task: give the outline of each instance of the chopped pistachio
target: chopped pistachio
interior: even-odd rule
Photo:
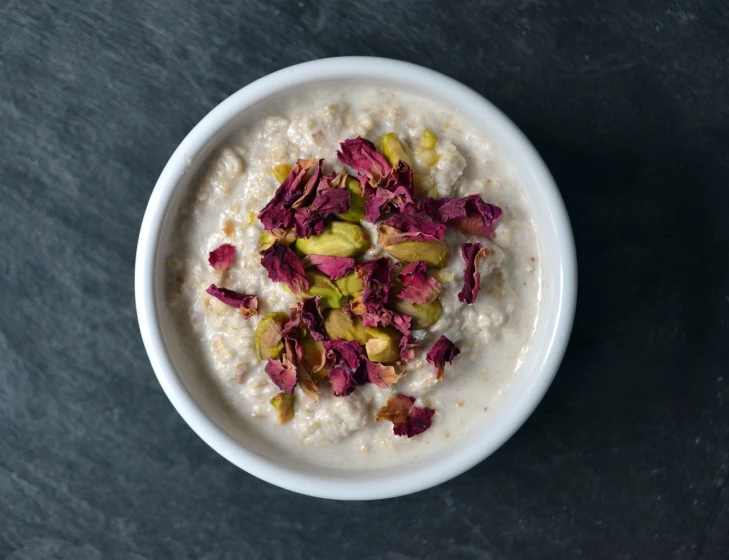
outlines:
[[[357,223],[361,222],[364,218],[365,212],[365,200],[361,195],[362,191],[361,186],[359,181],[352,177],[347,177],[346,182],[346,187],[350,194],[350,208],[345,214],[336,214],[337,218],[350,222]]]
[[[279,183],[283,182],[291,171],[292,166],[288,164],[280,164],[273,167],[272,170],[274,176]]]
[[[282,392],[273,397],[270,402],[276,410],[279,424],[284,424],[292,419],[294,415],[294,395],[288,393]]]
[[[306,270],[306,276],[310,286],[309,290],[302,295],[309,297],[321,296],[321,306],[325,308],[339,308],[343,307],[347,299],[342,293],[338,286],[328,277],[322,273],[312,269]]]
[[[270,248],[277,239],[282,245],[291,245],[296,239],[293,232],[289,232],[285,234],[282,238],[278,238],[269,231],[263,231],[259,237],[259,241],[258,245],[260,250],[264,250]]]
[[[335,283],[339,288],[342,293],[346,296],[358,296],[363,290],[361,279],[357,276],[355,272],[352,272],[335,281]]]
[[[301,254],[313,254],[346,257],[355,257],[363,253],[369,248],[370,244],[363,229],[358,225],[351,223],[338,221],[334,221],[327,224],[322,234],[296,240],[295,247]]]
[[[272,312],[264,315],[259,322],[254,333],[254,340],[256,352],[259,359],[263,361],[267,360],[268,358],[275,359],[279,357],[284,347],[281,337],[281,330],[283,325],[288,319],[287,313],[279,312]]]
[[[393,167],[397,165],[400,160],[404,161],[408,166],[412,167],[412,161],[410,157],[406,152],[396,133],[390,132],[383,137],[381,144],[382,151],[385,157]]]
[[[391,302],[392,308],[396,311],[408,315],[412,318],[412,328],[416,330],[428,328],[437,322],[442,313],[442,305],[439,299],[434,300],[428,304],[415,304],[395,297]]]
[[[444,271],[439,271],[432,275],[437,280],[442,284],[450,282],[454,280],[455,276],[452,272]]]
[[[435,135],[428,129],[424,129],[424,131],[420,141],[420,147],[426,149],[435,149],[437,140]]]
[[[446,266],[450,253],[449,246],[445,240],[440,241],[426,242],[405,242],[397,244],[385,246],[384,250],[392,256],[397,259],[404,262],[409,262],[424,261],[429,267],[442,268]]]
[[[365,344],[365,348],[369,359],[374,362],[392,362],[397,361],[400,357],[400,352],[399,343],[401,336],[397,330],[391,327],[365,327],[365,333],[369,338]]]
[[[336,284],[328,277],[322,273],[313,269],[306,269],[306,277],[309,284],[309,289],[301,294],[298,298],[321,296],[320,304],[324,308],[341,308],[346,303],[347,299]],[[293,295],[293,292],[284,284],[282,286],[284,290]]]
[[[351,176],[347,176],[345,183],[346,187],[350,192],[350,193],[355,195],[362,196],[362,189],[360,181],[355,178]]]
[[[361,344],[365,344],[370,336],[367,334],[366,329],[359,318],[350,316],[348,313],[340,309],[332,309],[327,314],[324,323],[324,329],[328,337],[333,340],[357,341]]]

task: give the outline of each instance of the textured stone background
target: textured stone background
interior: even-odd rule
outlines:
[[[4,0],[0,10],[0,559],[185,559],[343,558],[399,560],[420,559],[725,558],[729,557],[729,11],[726,1],[417,1],[303,2],[158,0],[67,2]],[[305,60],[348,53],[402,58],[440,70],[478,90],[502,108],[532,139],[554,173],[573,219],[579,255],[580,295],[574,334],[561,371],[541,406],[518,434],[490,459],[459,478],[434,489],[400,499],[370,503],[336,503],[299,496],[262,483],[222,460],[186,427],[159,388],[143,351],[133,308],[133,262],[138,228],[153,184],[175,146],[201,117],[230,93],[273,70]]]

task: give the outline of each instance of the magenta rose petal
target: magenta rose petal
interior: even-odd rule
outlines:
[[[368,140],[358,136],[356,139],[347,139],[340,144],[340,151],[337,151],[337,156],[340,162],[354,169],[358,174],[361,180],[369,181],[376,184],[388,176],[392,169],[385,157],[378,153],[373,143]]]
[[[462,256],[466,264],[464,275],[464,287],[458,294],[459,301],[469,304],[475,303],[474,302],[480,290],[480,277],[479,264],[481,259],[486,257],[490,252],[479,243],[464,243],[461,248]]]
[[[433,222],[429,218],[413,214],[396,214],[381,223],[378,227],[378,244],[384,246],[407,242],[430,242],[442,240],[445,236],[446,226],[443,224]]]
[[[305,185],[304,180],[310,168],[318,161],[314,158],[307,160],[299,160],[292,168],[289,174],[283,182],[277,189],[273,197],[259,213],[258,217],[266,231],[277,229],[288,229],[293,226],[293,219],[294,213],[291,206],[303,195]]]
[[[269,358],[265,370],[271,380],[283,391],[290,394],[292,394],[297,381],[296,370],[292,363],[282,364],[279,360],[274,360]]]
[[[269,279],[275,282],[281,282],[286,283],[289,288],[294,294],[299,295],[308,290],[309,284],[306,278],[305,272],[298,258],[292,249],[275,241],[273,245],[267,249],[260,252],[262,259],[261,264],[267,270]]]
[[[334,396],[347,396],[354,390],[356,386],[363,383],[360,372],[364,357],[360,346],[356,341],[324,340],[323,342],[328,360],[334,364],[328,375]]]
[[[502,209],[497,206],[484,202],[480,195],[475,194],[460,198],[442,198],[438,199],[430,198],[421,202],[420,206],[423,211],[435,221],[455,227],[464,233],[491,238],[494,234],[494,225],[503,215]]]
[[[228,244],[224,244],[209,253],[208,262],[214,269],[222,271],[230,267],[236,252],[235,246]]]
[[[301,311],[301,318],[308,329],[312,337],[317,340],[321,341],[327,338],[323,327],[324,319],[320,305],[321,296],[314,296],[316,297],[306,299],[303,304]]]
[[[247,315],[253,315],[257,314],[258,306],[258,300],[256,296],[243,294],[235,291],[224,288],[218,288],[215,284],[211,284],[206,290],[207,293],[229,306],[241,309]]]
[[[377,422],[384,421],[389,421],[393,423],[393,431],[396,436],[406,436],[410,438],[425,432],[432,424],[432,419],[435,413],[432,408],[418,407],[414,406],[415,398],[399,394],[390,398],[385,406],[378,411],[376,418]]]
[[[428,304],[435,300],[439,295],[441,291],[441,285],[436,279],[428,275],[425,262],[419,261],[407,265],[399,274],[398,277],[404,288],[396,295],[401,299],[418,304]]]
[[[424,432],[432,425],[432,419],[435,413],[435,410],[427,407],[419,407],[413,406],[407,421],[404,427],[404,434],[402,427],[399,431],[397,426],[394,426],[394,431],[396,435],[406,435],[409,439]]]
[[[452,360],[460,354],[460,351],[458,347],[446,337],[443,334],[436,342],[426,355],[427,362],[435,367],[437,379],[442,379],[446,362],[447,363],[452,363]]]
[[[313,267],[329,277],[333,280],[337,280],[345,276],[353,271],[356,263],[355,259],[346,257],[338,257],[323,255],[306,255],[301,261],[304,268]]]
[[[399,380],[401,375],[397,374],[393,366],[386,366],[380,363],[371,361],[365,357],[364,360],[365,368],[367,375],[368,381],[376,385],[381,388],[387,388]]]

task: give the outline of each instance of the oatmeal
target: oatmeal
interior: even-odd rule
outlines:
[[[276,105],[276,111],[245,123],[211,158],[176,223],[175,242],[168,257],[167,298],[189,352],[202,366],[199,374],[214,384],[239,417],[240,427],[311,463],[339,468],[372,468],[399,464],[433,453],[488,419],[488,410],[507,390],[528,349],[539,311],[540,259],[535,229],[519,186],[489,139],[456,114],[418,97],[359,87],[312,91]],[[284,197],[286,181],[299,199]]]

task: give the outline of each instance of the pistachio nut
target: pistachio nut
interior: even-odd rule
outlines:
[[[288,164],[280,164],[273,167],[272,170],[274,176],[279,183],[283,183],[289,174],[291,170],[292,166]]]
[[[374,362],[392,362],[397,361],[400,357],[399,343],[401,336],[397,330],[391,327],[366,327],[364,330],[368,337],[365,347],[366,352],[369,359]]]
[[[294,395],[288,393],[282,392],[273,397],[270,402],[276,410],[279,424],[284,424],[293,418],[294,414]]]
[[[363,229],[358,225],[352,223],[339,221],[333,221],[327,224],[322,234],[296,240],[295,247],[301,254],[313,254],[344,257],[355,257],[363,253],[369,248],[370,244]]]
[[[357,194],[350,193],[350,206],[347,212],[342,214],[336,214],[336,217],[341,220],[354,223],[359,223],[364,219],[365,213],[365,201],[363,197]]]
[[[275,235],[269,231],[263,231],[259,237],[259,241],[258,244],[259,250],[264,250],[270,248],[277,239],[282,245],[291,245],[296,239],[293,231],[287,232],[280,237]]]
[[[412,161],[410,157],[406,152],[396,133],[390,132],[383,137],[381,144],[382,151],[385,157],[393,167],[397,165],[400,160],[404,161],[408,166],[412,167]]]
[[[404,262],[409,262],[424,261],[429,267],[442,268],[446,266],[450,255],[449,246],[445,240],[430,242],[405,242],[397,244],[385,246],[384,250],[392,256],[397,259]]]
[[[432,150],[435,149],[437,141],[436,137],[430,130],[426,128],[424,130],[420,140],[419,146],[420,148]]]
[[[335,281],[335,283],[342,293],[346,296],[358,296],[363,290],[361,279],[357,276],[355,272],[352,272]]]
[[[332,309],[327,313],[324,323],[324,329],[328,337],[333,340],[357,341],[361,344],[365,344],[369,337],[364,326],[359,318],[350,316],[348,313],[340,309]]]
[[[310,336],[305,336],[301,341],[303,352],[303,360],[312,372],[312,378],[315,383],[318,383],[326,377],[328,372],[325,350],[323,344]]]
[[[259,322],[254,333],[254,340],[256,352],[259,359],[264,361],[270,358],[274,359],[278,358],[282,351],[284,346],[281,337],[281,330],[288,318],[287,314],[280,312],[271,312],[264,315]]]
[[[412,328],[416,330],[428,328],[437,322],[442,313],[442,305],[439,299],[434,300],[428,304],[416,304],[394,297],[390,304],[395,311],[408,315],[412,318]]]
[[[342,308],[345,304],[347,299],[336,284],[328,277],[322,273],[313,269],[308,269],[305,271],[307,280],[309,284],[309,289],[298,297],[302,298],[309,297],[321,296],[320,305],[324,308]],[[283,289],[289,293],[294,295],[286,284],[282,284]]]

